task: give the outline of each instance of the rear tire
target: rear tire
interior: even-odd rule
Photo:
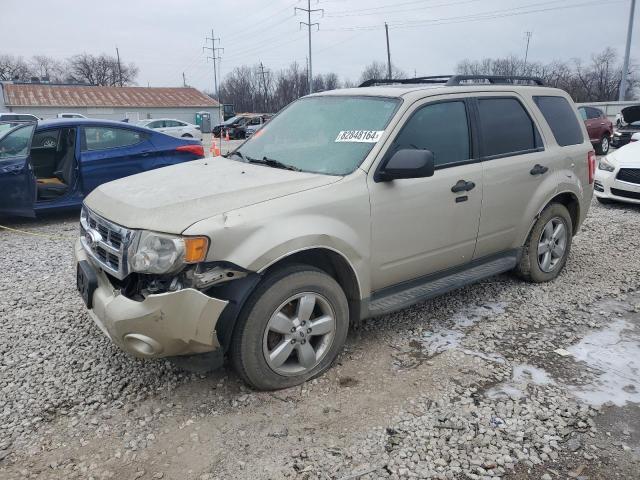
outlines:
[[[566,207],[562,204],[554,203],[545,208],[539,216],[532,229],[523,247],[522,256],[518,265],[515,270],[520,277],[527,281],[537,283],[547,282],[556,278],[565,266],[571,248],[573,227],[571,217]]]
[[[295,386],[321,374],[328,369],[341,351],[347,336],[349,324],[349,311],[346,296],[338,283],[323,271],[304,265],[295,265],[271,273],[263,280],[249,298],[241,313],[234,331],[229,355],[234,368],[247,384],[259,390],[274,390]]]
[[[596,153],[599,155],[605,155],[609,152],[610,146],[609,136],[605,135],[600,139],[600,141],[595,147]]]

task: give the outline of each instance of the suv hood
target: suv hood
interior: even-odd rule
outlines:
[[[640,120],[640,105],[635,105],[633,106],[626,107],[621,110],[621,114],[623,119],[625,123],[629,124]]]
[[[91,210],[111,221],[129,228],[179,234],[198,221],[239,208],[333,183],[343,177],[284,170],[216,157],[166,167],[106,183],[97,188],[86,198],[85,203]]]

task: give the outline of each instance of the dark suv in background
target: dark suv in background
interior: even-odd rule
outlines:
[[[596,151],[600,155],[606,155],[610,147],[613,134],[613,124],[601,110],[593,107],[585,106],[580,106],[578,110],[585,124],[590,140]]]
[[[640,132],[640,105],[634,105],[622,109],[621,111],[622,121],[620,125],[616,130],[612,139],[612,146],[619,148],[629,143],[633,134],[639,132]]]

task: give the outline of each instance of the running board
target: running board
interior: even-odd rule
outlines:
[[[469,265],[401,284],[397,286],[385,289],[376,296],[375,292],[368,305],[368,316],[377,316],[387,314],[407,307],[492,276],[511,270],[516,267],[519,260],[520,250],[513,250],[502,254],[473,262]]]

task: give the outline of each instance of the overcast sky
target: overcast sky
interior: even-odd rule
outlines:
[[[277,70],[296,60],[305,65],[308,49],[306,30],[299,30],[299,22],[306,19],[306,14],[294,16],[294,6],[306,7],[307,1],[283,0],[83,0],[0,0],[0,52],[29,57],[37,53],[62,58],[81,52],[114,54],[117,44],[123,61],[135,63],[139,68],[138,85],[181,86],[183,71],[188,83],[201,89],[213,90],[213,67],[201,50],[212,28],[222,47],[222,75],[236,66],[263,62],[268,69]],[[374,60],[386,61],[384,22],[389,22],[392,62],[409,75],[450,74],[459,60],[510,55],[524,55],[527,30],[532,32],[529,54],[530,61],[546,61],[579,57],[586,59],[593,53],[610,45],[623,55],[630,0],[331,0],[311,1],[312,8],[324,8],[324,17],[319,13],[312,14],[312,21],[320,23],[320,30],[313,32],[313,73],[335,72],[342,78],[357,79],[365,65]],[[632,57],[640,57],[639,14],[636,10],[635,35],[632,45]]]

